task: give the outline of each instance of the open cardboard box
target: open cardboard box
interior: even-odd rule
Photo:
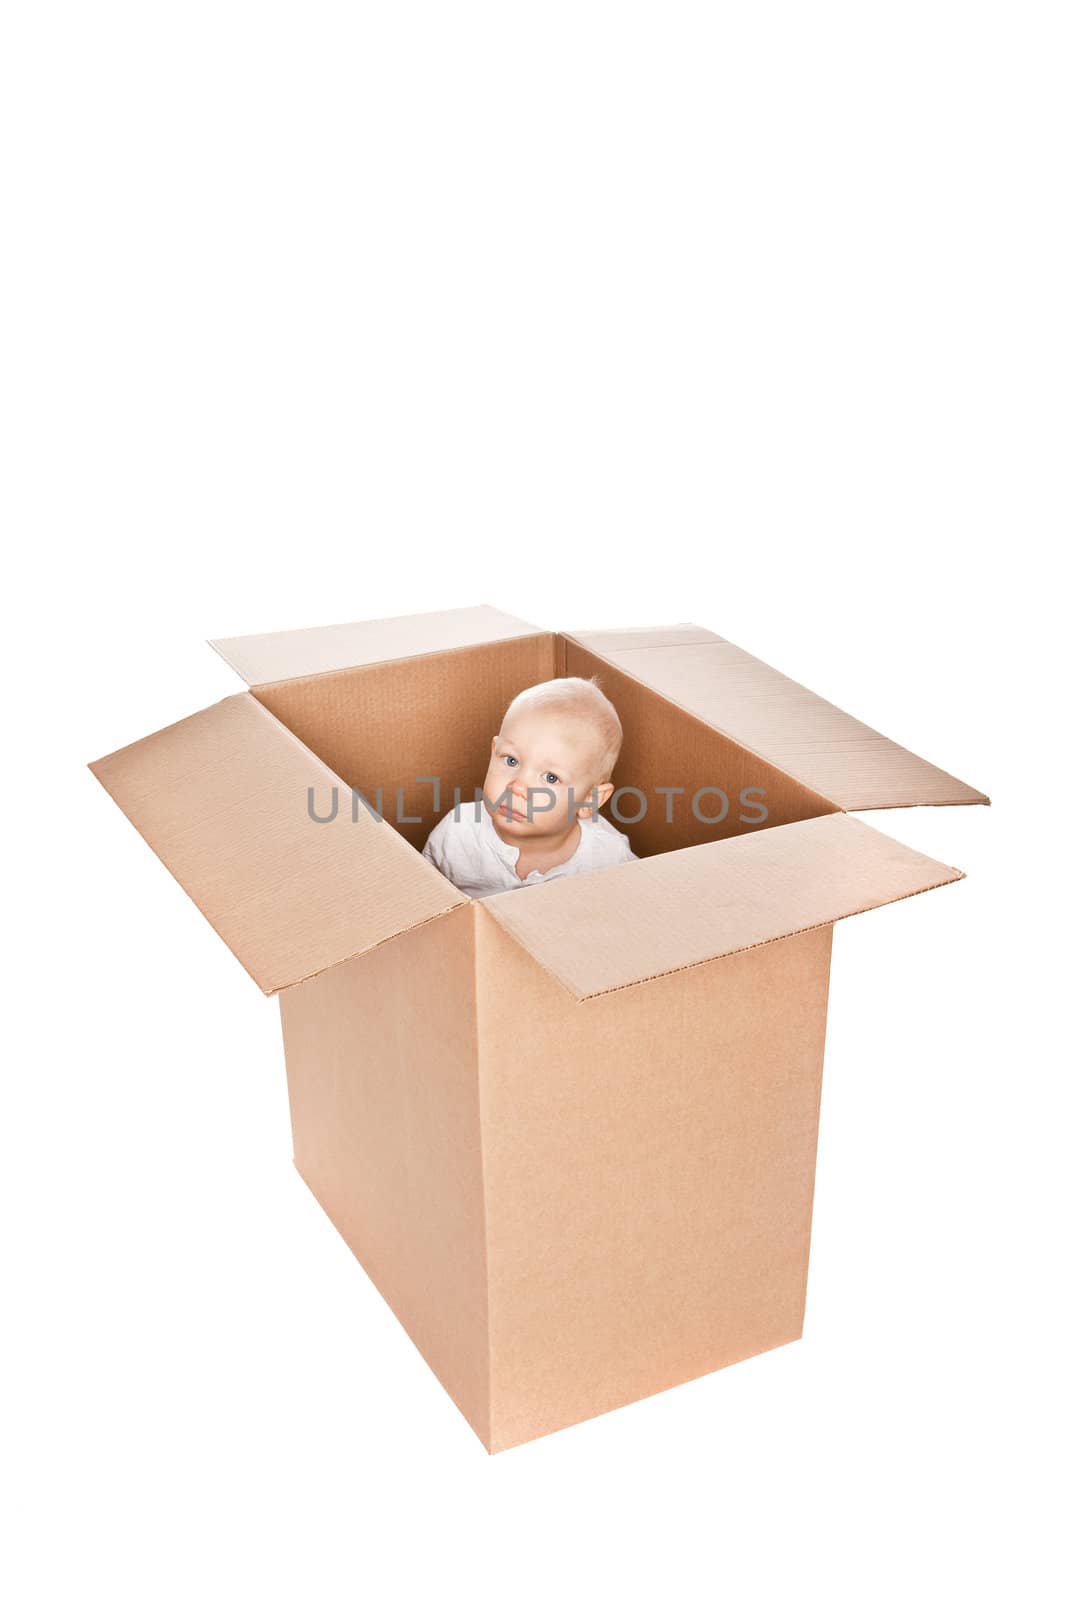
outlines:
[[[868,808],[989,802],[981,795],[699,626],[558,635],[486,607],[215,642],[250,688],[92,764],[97,777],[263,990],[280,998],[296,1167],[490,1453],[527,1441],[800,1337],[803,1324],[833,921],[962,877],[847,814]],[[439,812],[476,794],[503,711],[517,691],[553,676],[595,674],[621,715],[625,739],[614,782],[642,792],[619,800],[619,816],[645,814],[626,828],[641,861],[470,901],[419,854]],[[741,792],[760,791],[767,820],[753,823]]]

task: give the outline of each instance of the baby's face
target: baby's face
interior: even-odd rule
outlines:
[[[490,813],[497,832],[509,842],[521,844],[522,839],[562,837],[573,829],[576,815],[590,815],[589,810],[579,811],[583,801],[592,802],[592,789],[597,786],[597,804],[603,805],[613,790],[603,779],[598,736],[579,718],[548,709],[530,709],[506,717],[499,734],[492,739],[492,753],[482,792],[497,810]]]

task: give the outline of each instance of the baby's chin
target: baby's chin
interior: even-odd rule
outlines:
[[[492,816],[493,826],[501,833],[522,833],[528,835],[537,831],[535,824],[516,814],[509,816],[503,806]]]
[[[517,811],[510,814],[506,805],[502,803],[492,816],[493,825],[500,835],[513,840],[518,838],[529,839],[543,836],[553,831],[544,814],[539,814],[529,819]]]
[[[501,808],[493,819],[493,824],[499,836],[509,844],[520,844],[537,840],[547,840],[558,835],[558,831],[547,824],[543,815],[533,820],[527,820],[517,817],[509,821]]]

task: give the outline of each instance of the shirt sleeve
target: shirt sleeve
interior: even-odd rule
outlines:
[[[598,866],[616,865],[640,859],[633,851],[628,834],[603,818],[594,836],[595,861]]]
[[[446,814],[435,826],[428,837],[421,853],[437,870],[448,876],[445,865],[446,857],[446,843],[451,814]]]

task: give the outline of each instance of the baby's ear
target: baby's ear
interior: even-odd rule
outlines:
[[[590,818],[593,812],[594,792],[596,797],[596,804],[598,811],[602,811],[614,790],[614,785],[608,781],[596,785],[595,789],[591,789],[585,800],[578,808],[576,813],[579,817]]]
[[[491,739],[491,754],[495,754],[498,740],[498,736],[494,735]]]

